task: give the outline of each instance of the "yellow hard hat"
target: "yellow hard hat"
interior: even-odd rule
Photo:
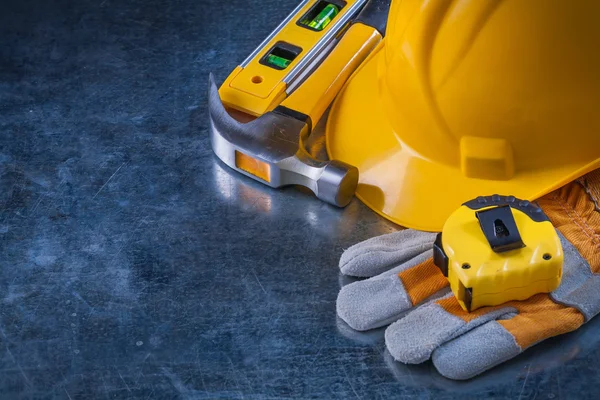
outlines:
[[[329,157],[358,166],[361,175],[357,195],[365,204],[386,218],[406,227],[440,232],[447,217],[464,202],[480,195],[503,194],[533,200],[600,166],[600,0],[392,0],[385,39],[349,80],[332,107],[326,130]]]

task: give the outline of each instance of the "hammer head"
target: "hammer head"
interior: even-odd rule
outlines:
[[[222,103],[214,77],[210,73],[209,82],[209,102],[210,132],[213,151],[225,164],[243,174],[274,188],[290,185],[300,185],[309,188],[322,200],[334,205],[342,207],[348,204],[354,195],[358,181],[358,170],[354,167],[339,161],[319,161],[311,157],[302,146],[302,139],[310,135],[310,124],[290,116],[271,111],[247,123],[242,123],[233,118],[227,111]]]

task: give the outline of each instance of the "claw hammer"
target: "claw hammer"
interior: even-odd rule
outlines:
[[[228,166],[245,175],[274,188],[290,185],[299,185],[307,187],[320,199],[335,206],[344,207],[351,201],[358,183],[358,169],[338,160],[322,161],[314,159],[305,149],[303,143],[311,133],[314,123],[318,122],[348,78],[382,40],[385,29],[390,0],[369,0],[362,10],[343,35],[336,46],[315,71],[290,95],[274,109],[247,123],[241,123],[230,115],[223,104],[213,76],[209,76],[209,111],[213,152]]]

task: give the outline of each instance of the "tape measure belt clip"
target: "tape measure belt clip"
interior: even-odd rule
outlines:
[[[482,231],[492,250],[497,253],[500,253],[525,247],[515,220],[509,205],[502,205],[480,211],[476,211],[475,214],[479,222]]]

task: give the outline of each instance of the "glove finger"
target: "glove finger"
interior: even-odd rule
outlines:
[[[450,379],[463,380],[471,378],[490,368],[508,360],[520,354],[522,350],[516,342],[513,336],[496,321],[490,321],[442,345],[433,352],[432,359],[434,365],[440,374]]]
[[[389,234],[375,237],[359,243],[347,249],[341,256],[339,266],[343,274],[360,277],[369,277],[377,275],[398,265],[406,262],[432,248],[436,235],[435,233],[417,231],[413,230],[402,230]]]
[[[442,298],[431,302],[415,310],[389,327],[385,333],[385,340],[388,350],[397,361],[410,364],[417,364],[428,360],[436,349],[443,344],[489,321],[497,319],[505,315],[517,312],[514,307],[505,306],[482,308],[469,313],[463,310],[454,296],[450,293]]]
[[[442,345],[434,351],[432,358],[434,365],[442,375],[452,379],[468,379],[481,373],[519,354],[528,348],[548,338],[573,331],[581,326],[584,321],[584,316],[577,309],[556,303],[546,294],[538,294],[523,302],[511,302],[507,303],[519,312],[508,319],[489,322],[457,338]]]
[[[383,326],[395,321],[410,309],[437,294],[442,295],[448,292],[448,283],[446,279],[432,261],[432,250],[428,251],[397,267],[371,278],[346,285],[340,290],[337,300],[337,313],[351,328],[362,331]]]

